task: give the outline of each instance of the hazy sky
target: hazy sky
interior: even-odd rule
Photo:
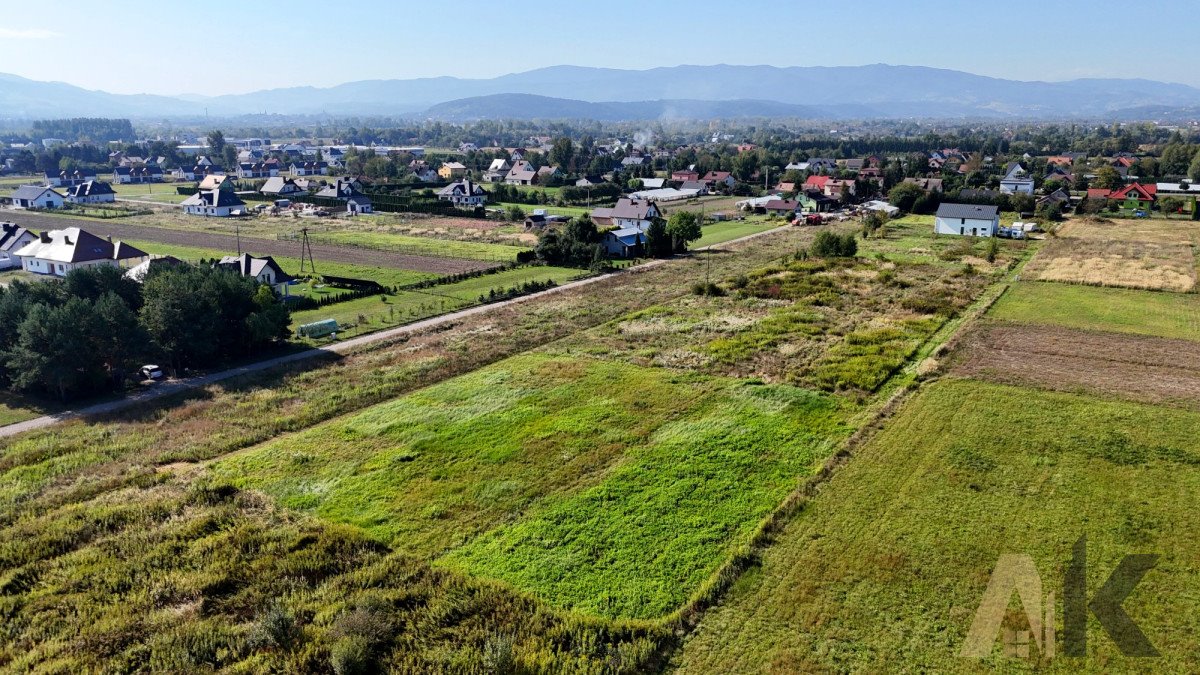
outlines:
[[[1060,80],[1082,77],[1140,77],[1200,86],[1200,43],[1194,28],[1200,3],[1195,0],[1160,0],[1136,3],[1136,19],[1120,19],[1133,5],[1109,0],[1083,0],[982,2],[978,0],[857,0],[853,2],[726,0],[573,2],[569,0],[480,1],[252,0],[73,2],[0,0],[0,72],[120,93],[219,94],[298,85],[328,86],[352,80],[440,76],[485,77],[561,64],[639,69],[684,64],[854,65],[880,63],[942,67],[1013,79]],[[1169,41],[1161,48],[1143,35]]]

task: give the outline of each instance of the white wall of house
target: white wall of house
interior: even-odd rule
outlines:
[[[13,208],[19,209],[38,208],[62,208],[64,205],[64,199],[59,195],[51,191],[45,191],[35,200],[13,199]]]
[[[82,197],[67,196],[66,201],[79,204],[92,203],[111,203],[115,202],[115,194],[110,193],[108,194],[89,195]]]
[[[197,206],[187,206],[184,211],[189,214],[194,215],[217,217],[230,217],[234,208],[229,206],[221,207]]]
[[[113,260],[100,260],[75,263],[59,262],[28,257],[22,259],[22,269],[31,273],[64,277],[72,270],[100,266],[117,266],[117,262]]]
[[[998,218],[993,219],[947,218],[937,217],[935,221],[935,233],[940,234],[962,236],[970,236],[989,237],[994,236],[998,225]]]

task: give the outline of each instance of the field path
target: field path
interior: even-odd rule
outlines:
[[[386,342],[396,338],[479,314],[552,295],[591,284],[618,274],[635,274],[669,263],[670,258],[650,261],[627,269],[570,282],[553,288],[508,300],[477,306],[319,347],[304,350],[196,377],[159,382],[143,391],[112,400],[0,427],[0,438],[50,426],[66,420],[111,413],[186,391],[279,366],[330,354],[342,354],[370,344]],[[697,250],[713,249],[782,231],[789,228],[775,228]]]
[[[187,246],[228,251],[231,255],[238,250],[238,237],[231,235],[200,231],[179,230],[123,223],[116,219],[106,221],[29,213],[17,210],[0,213],[0,220],[7,220],[31,229],[42,230],[79,227],[99,236],[108,236],[116,239],[149,241],[168,245]],[[317,243],[312,243],[311,248],[315,258],[326,261],[443,274],[450,274],[493,267],[496,263],[457,258],[405,254],[370,248]],[[300,254],[300,242],[241,237],[241,250],[263,255],[298,258]]]

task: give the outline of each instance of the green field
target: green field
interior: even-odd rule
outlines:
[[[444,313],[475,304],[492,289],[499,291],[533,281],[552,281],[560,285],[586,273],[580,269],[549,266],[530,266],[516,268],[452,283],[416,290],[402,291],[381,296],[374,296],[347,301],[311,310],[297,311],[292,314],[292,326],[328,319],[335,319],[342,325],[359,324],[357,333],[399,324]],[[359,322],[360,315],[365,321]]]
[[[518,207],[527,215],[532,214],[534,210],[543,209],[549,215],[559,215],[571,217],[576,217],[590,213],[591,209],[584,207],[541,205],[522,204],[499,202],[501,203],[491,202],[487,206],[490,208],[497,208],[506,209],[512,206]]]
[[[463,258],[490,261],[513,261],[518,253],[529,249],[525,247],[502,244],[408,236],[404,235],[370,232],[337,231],[314,235],[313,240],[335,244],[360,246],[388,250],[394,250],[412,254]]]
[[[438,276],[433,274],[408,270],[323,261],[317,261],[319,274],[374,280],[386,286],[405,285]],[[233,255],[234,251],[172,245],[146,241],[127,241],[132,245],[149,253],[161,255],[170,255],[193,263],[201,259],[210,259]],[[277,256],[273,257],[287,273],[295,275],[300,273],[300,258]]]
[[[779,224],[767,221],[750,219],[741,221],[728,221],[704,225],[702,229],[702,237],[698,240],[689,244],[692,249],[696,248],[714,245],[774,228]]]
[[[988,316],[1011,321],[1058,325],[1071,328],[1111,331],[1200,341],[1200,295],[1112,288],[1045,282],[1021,282],[1016,284],[993,306]]]
[[[1087,535],[1089,597],[1127,553],[1157,553],[1163,556],[1123,605],[1165,657],[1160,660],[1123,658],[1092,619],[1088,669],[1109,672],[1195,672],[1200,666],[1200,598],[1193,590],[1200,581],[1200,540],[1190,534],[1200,528],[1200,516],[1187,496],[1200,491],[1198,413],[960,380],[944,380],[925,389],[832,479],[765,553],[761,565],[738,581],[729,597],[707,615],[676,660],[684,672],[885,672],[907,664],[928,672],[980,672],[1004,667],[1027,673],[1021,662],[1002,658],[999,649],[982,664],[957,655],[998,555],[1025,552],[1033,557],[1047,589],[1061,593],[1062,573],[1076,540]],[[1077,672],[1084,664],[1060,654],[1049,671]]]
[[[672,375],[667,371],[591,359],[529,354],[219,462],[215,470],[245,488],[262,489],[286,506],[357,526],[404,552],[438,558],[453,568],[503,580],[557,604],[607,616],[650,618],[671,612],[689,597],[735,547],[745,543],[762,517],[826,456],[843,433],[837,400],[788,386],[753,385],[730,379]]]

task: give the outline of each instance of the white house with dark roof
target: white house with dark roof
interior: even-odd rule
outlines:
[[[369,214],[373,212],[371,200],[366,195],[359,191],[352,180],[338,178],[335,183],[318,191],[315,196],[324,198],[341,200],[346,203],[346,211],[350,214]]]
[[[438,199],[447,201],[457,206],[470,207],[483,206],[486,200],[487,192],[479,185],[468,179],[453,183],[438,191]]]
[[[14,253],[38,238],[34,233],[14,223],[4,222],[0,224],[0,271],[22,266],[20,259]]]
[[[993,205],[983,205],[942,203],[935,216],[935,230],[937,234],[986,237],[994,236],[999,226],[999,216],[998,207]]]
[[[653,201],[620,198],[613,208],[596,208],[591,213],[591,218],[599,226],[614,226],[619,229],[634,227],[644,231],[649,227],[653,219],[662,217],[661,212]]]
[[[115,202],[116,193],[108,183],[92,180],[73,186],[68,190],[65,198],[67,202],[78,204],[107,203]]]
[[[640,255],[644,248],[647,238],[644,230],[636,227],[629,227],[609,231],[604,234],[601,243],[609,256],[626,258]]]
[[[111,266],[128,267],[138,264],[148,257],[148,253],[122,242],[99,237],[75,227],[45,232],[12,254],[20,259],[24,270],[35,274],[65,276],[74,269],[106,265]]]
[[[218,189],[201,190],[190,196],[181,203],[185,212],[192,215],[199,215],[209,217],[229,217],[235,215],[240,215],[244,212],[245,204],[232,190]]]
[[[44,209],[55,208],[62,208],[65,202],[65,197],[50,187],[43,186],[22,185],[11,193],[10,198],[13,208],[22,209],[40,208]]]
[[[222,258],[214,264],[214,268],[234,271],[244,277],[250,277],[263,284],[270,286],[278,293],[282,295],[287,295],[289,282],[293,281],[293,277],[284,272],[271,256],[257,257],[245,252],[239,256],[227,256]]]
[[[1019,162],[1012,162],[1007,168],[1006,174],[1000,183],[1000,191],[1004,194],[1021,194],[1034,195],[1035,182],[1026,169]]]

